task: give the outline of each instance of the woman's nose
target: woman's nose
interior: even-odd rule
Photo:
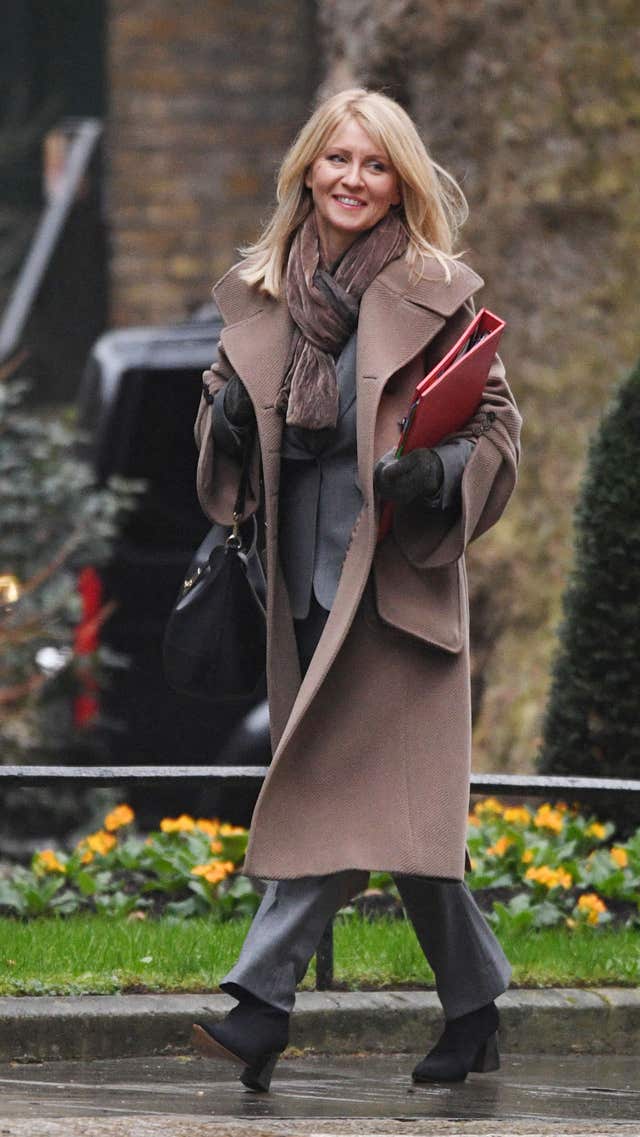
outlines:
[[[354,188],[363,184],[363,180],[361,170],[359,165],[353,164],[345,169],[342,180],[347,186]]]

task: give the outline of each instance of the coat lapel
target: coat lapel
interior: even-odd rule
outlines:
[[[256,408],[272,409],[282,382],[294,327],[285,303],[268,302],[262,309],[230,325],[224,327],[222,333],[222,343],[232,364],[251,395]]]
[[[263,306],[224,326],[221,336],[221,342],[233,367],[242,380],[251,396],[255,409],[261,448],[264,482],[275,494],[279,483],[279,460],[283,421],[282,417],[275,409],[275,401],[281,386],[289,353],[294,326],[285,304],[274,302],[265,297]],[[224,317],[224,308],[220,305]]]
[[[359,321],[357,373],[357,427],[359,478],[365,495],[372,489],[376,416],[383,389],[392,376],[423,350],[444,324],[444,318],[413,303],[387,288],[379,277],[366,292],[361,303]]]
[[[363,295],[359,314],[357,379],[358,389],[358,439],[359,475],[362,487],[372,486],[376,416],[382,392],[389,378],[422,352],[444,325],[446,318],[454,313],[483,283],[482,279],[466,265],[454,261],[450,283],[446,281],[443,270],[437,261],[432,260],[427,274],[412,282],[409,268],[402,258],[389,263]]]

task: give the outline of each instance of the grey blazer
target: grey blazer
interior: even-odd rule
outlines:
[[[279,556],[294,618],[300,620],[308,616],[313,594],[322,607],[329,610],[333,603],[352,531],[363,501],[358,478],[356,421],[356,368],[357,332],[353,332],[335,363],[339,397],[338,421],[334,429],[311,431],[286,425],[282,437],[278,537]],[[466,440],[457,440],[434,447],[443,462],[444,478],[440,491],[424,508],[456,511],[462,474],[474,444]],[[216,443],[226,450],[238,446],[240,435],[225,418],[222,389],[214,398],[213,428]]]

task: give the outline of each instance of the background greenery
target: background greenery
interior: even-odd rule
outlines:
[[[576,509],[574,565],[564,599],[564,616],[545,721],[540,769],[543,773],[592,774],[613,777],[640,777],[640,716],[638,708],[640,685],[640,467],[640,362],[615,392],[590,445],[587,468]],[[637,824],[637,810],[624,814],[629,825]]]
[[[159,829],[144,836],[134,832],[134,811],[124,802],[107,812],[100,829],[84,834],[71,851],[47,847],[34,853],[30,866],[5,864],[0,875],[0,913],[19,917],[68,916],[84,911],[142,920],[156,916],[182,919],[211,915],[221,921],[254,913],[260,898],[254,882],[241,872],[249,834],[246,829],[216,820],[183,815],[162,818]],[[466,878],[498,930],[503,934],[559,926],[572,930],[598,928],[612,920],[640,928],[640,828],[623,843],[612,841],[615,824],[584,815],[564,803],[544,803],[535,809],[526,805],[504,805],[494,797],[478,801],[469,816],[468,841],[472,867]],[[403,912],[391,873],[373,871],[368,888],[345,912]]]
[[[107,811],[98,830],[86,832],[71,850],[49,848],[37,851],[29,866],[0,865],[0,994],[58,994],[156,990],[206,991],[213,989],[235,960],[260,897],[252,881],[241,873],[248,835],[244,828],[186,814],[162,818],[158,830],[146,835],[136,833],[134,811],[125,802]],[[514,966],[514,983],[528,986],[634,984],[640,980],[640,829],[623,844],[614,842],[614,824],[583,815],[563,803],[544,803],[537,808],[485,798],[476,803],[469,817],[468,843],[473,867],[467,878]],[[368,888],[339,913],[334,925],[335,985],[349,988],[432,985],[433,977],[402,907],[390,873],[372,872]],[[315,970],[312,964],[303,985],[314,985]]]

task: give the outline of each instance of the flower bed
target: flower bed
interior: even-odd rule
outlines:
[[[212,914],[220,919],[255,913],[260,897],[241,870],[247,843],[247,830],[213,819],[195,819],[187,815],[163,819],[158,830],[144,836],[134,833],[134,812],[124,803],[106,815],[101,829],[84,837],[72,852],[45,848],[35,854],[30,867],[6,866],[0,871],[0,915],[24,918],[46,915],[66,915],[84,910],[143,919],[149,914],[179,918]],[[472,867],[467,879],[499,934],[564,924],[568,929],[595,928],[612,921],[640,926],[640,828],[626,843],[611,843],[615,826],[581,814],[563,803],[545,804],[534,810],[527,806],[504,806],[492,797],[477,803],[469,817],[468,842]],[[368,897],[381,895],[387,910],[395,890],[391,875],[372,872]]]
[[[612,842],[615,826],[584,815],[562,803],[544,803],[536,811],[526,806],[505,806],[493,797],[477,803],[469,817],[468,844],[471,860],[471,871],[467,877],[468,885],[476,892],[500,890],[506,899],[494,899],[490,919],[497,931],[530,929],[564,924],[567,928],[596,927],[615,919],[619,922],[640,925],[640,829],[625,843]]]
[[[30,868],[15,866],[5,869],[0,880],[0,914],[27,917],[56,914],[67,915],[81,910],[143,918],[148,914],[184,917],[214,914],[224,919],[232,915],[253,915],[260,900],[250,881],[239,873],[247,845],[248,830],[212,819],[195,819],[187,815],[162,819],[159,830],[143,837],[131,831],[135,813],[124,803],[106,815],[101,829],[84,837],[71,854],[48,848],[35,853]]]

